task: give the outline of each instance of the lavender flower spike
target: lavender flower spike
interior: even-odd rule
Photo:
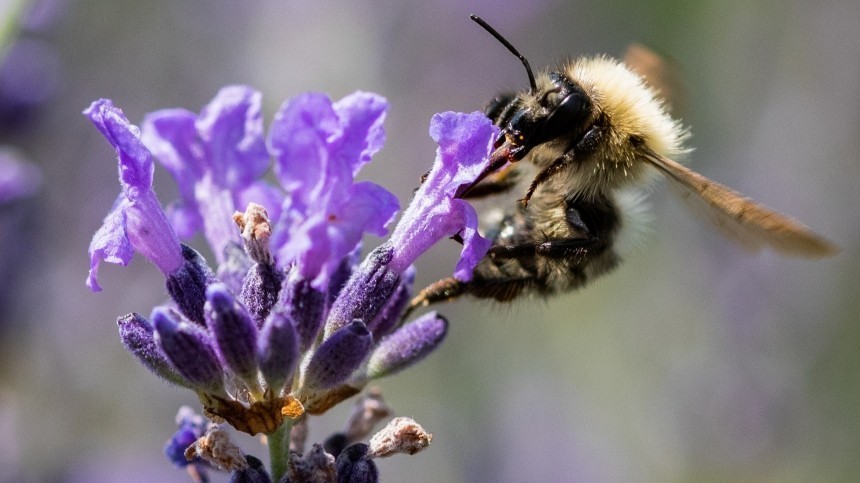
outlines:
[[[139,130],[126,119],[120,109],[114,107],[110,100],[102,99],[92,103],[83,113],[88,117],[116,150],[119,162],[119,172],[122,192],[101,227],[93,237],[89,249],[91,261],[87,285],[95,292],[102,290],[97,281],[97,272],[100,260],[127,266],[136,250],[152,261],[166,276],[184,263],[179,241],[152,189],[153,164],[151,154],[140,140]]]
[[[389,242],[396,249],[389,269],[402,272],[421,254],[441,239],[459,234],[464,242],[461,256],[453,275],[461,281],[471,280],[471,272],[492,244],[477,232],[478,218],[474,208],[466,201],[455,197],[460,186],[472,183],[488,165],[494,142],[500,132],[483,113],[477,112],[469,114],[448,112],[434,115],[430,127],[430,135],[439,144],[435,163],[393,232]]]

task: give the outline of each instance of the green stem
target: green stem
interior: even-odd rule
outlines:
[[[289,445],[290,435],[293,423],[289,418],[285,418],[283,424],[274,432],[267,436],[270,458],[270,465],[272,480],[275,482],[280,481],[287,470],[289,459]]]

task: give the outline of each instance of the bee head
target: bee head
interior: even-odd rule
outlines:
[[[534,93],[528,92],[516,102],[519,108],[509,112],[509,117],[503,127],[503,132],[508,142],[513,145],[516,159],[521,159],[536,146],[555,141],[562,141],[565,145],[561,147],[565,151],[577,144],[585,133],[593,117],[593,104],[585,91],[581,87],[559,72],[553,72],[548,75],[548,86]]]

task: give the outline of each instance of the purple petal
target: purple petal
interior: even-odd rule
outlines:
[[[94,124],[116,150],[119,160],[120,180],[128,198],[133,201],[138,194],[151,190],[153,172],[154,168],[151,154],[141,141],[139,129],[127,120],[120,109],[114,107],[111,101],[107,99],[101,99],[94,102],[83,112]]]
[[[376,94],[359,91],[345,97],[333,105],[343,128],[339,156],[350,165],[353,176],[381,149],[385,141],[385,132],[383,126],[388,108],[386,99]]]
[[[156,265],[166,276],[183,264],[179,241],[151,187],[153,167],[151,155],[140,140],[138,131],[109,100],[103,99],[95,102],[84,112],[117,151],[119,162],[120,179],[124,196],[116,202],[112,211],[105,220],[104,226],[97,231],[90,246],[91,265],[88,286],[95,291],[100,290],[96,277],[99,259],[127,265],[133,254],[129,247],[141,253]]]
[[[197,130],[207,150],[207,160],[215,183],[226,188],[237,189],[246,187],[265,173],[268,168],[269,158],[264,141],[261,108],[261,94],[246,86],[229,86],[221,89],[210,103],[202,109],[196,123]]]
[[[90,269],[86,284],[94,293],[103,290],[97,282],[98,268],[101,261],[127,266],[134,254],[134,249],[126,234],[125,217],[125,209],[129,203],[121,194],[114,207],[104,220],[102,225],[94,235],[89,247],[90,261]]]
[[[178,185],[184,200],[193,199],[193,183],[202,177],[205,171],[202,158],[204,154],[202,146],[199,141],[195,123],[197,115],[185,109],[174,108],[156,111],[146,115],[142,124],[141,138],[144,143],[174,178]]]
[[[275,173],[282,187],[288,192],[305,200],[309,200],[309,193],[319,189],[319,185],[324,182],[325,172],[329,157],[328,140],[339,132],[338,118],[332,107],[331,101],[326,95],[315,93],[307,93],[293,98],[285,102],[276,114],[269,131],[268,144],[271,154],[276,157]]]

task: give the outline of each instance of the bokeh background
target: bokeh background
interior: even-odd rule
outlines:
[[[448,341],[425,363],[381,383],[386,399],[399,414],[414,417],[436,436],[428,451],[378,462],[385,481],[447,482],[592,481],[848,481],[860,474],[860,85],[860,3],[855,0],[795,1],[623,1],[419,2],[87,0],[0,1],[0,35],[7,53],[0,78],[0,142],[42,170],[39,192],[0,207],[0,482],[188,481],[160,454],[180,404],[200,405],[189,391],[169,387],[137,365],[118,342],[115,318],[132,310],[146,314],[165,297],[162,274],[140,256],[128,267],[105,266],[99,295],[86,290],[87,245],[118,192],[114,154],[80,111],[96,98],[109,96],[136,123],[149,111],[178,105],[196,111],[223,85],[244,82],[262,90],[268,119],[285,98],[313,89],[338,98],[357,89],[379,92],[390,100],[387,145],[362,175],[391,189],[404,203],[433,158],[434,145],[427,135],[429,117],[440,110],[477,110],[499,90],[527,86],[521,64],[466,17],[479,12],[539,67],[578,53],[622,54],[629,43],[642,42],[674,61],[683,82],[681,115],[693,132],[693,168],[800,219],[843,246],[839,257],[815,262],[746,253],[691,216],[661,186],[650,196],[655,219],[650,233],[619,270],[582,291],[547,301],[522,301],[506,307],[466,300],[440,308],[452,323]],[[419,286],[449,274],[458,249],[442,244],[419,263]],[[312,423],[311,440],[320,440],[343,423],[345,406]],[[164,204],[177,194],[166,172],[158,167],[155,186]],[[265,451],[251,438],[239,438],[248,451],[265,458]]]

